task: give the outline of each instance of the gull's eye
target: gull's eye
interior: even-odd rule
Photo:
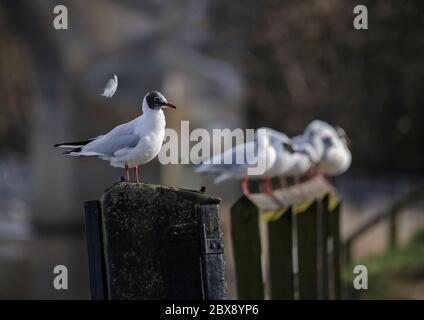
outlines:
[[[323,140],[324,146],[329,147],[333,146],[333,142],[331,138],[329,137],[324,137]]]
[[[155,102],[159,103],[160,101],[159,97],[155,97],[154,100]]]

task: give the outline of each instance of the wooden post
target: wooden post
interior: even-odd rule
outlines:
[[[321,284],[321,298],[327,300],[329,299],[329,279],[328,256],[329,223],[329,194],[328,194],[322,198],[320,205],[320,210],[319,214],[320,218],[320,236],[321,240],[320,249],[320,256],[321,254],[320,264],[321,278],[320,276]]]
[[[103,237],[101,221],[101,206],[100,201],[94,200],[96,201],[89,201],[85,202],[85,217],[87,240],[87,247],[89,262],[90,285],[91,291],[91,296],[93,300],[103,300],[107,298],[106,277],[106,270],[103,247]]]
[[[338,300],[342,298],[342,291],[341,268],[341,251],[340,224],[340,218],[341,202],[339,202],[334,208],[330,210],[328,214],[329,228],[329,233],[333,240],[332,241],[333,246],[332,250],[333,252],[332,261],[332,275],[334,291],[334,299]],[[345,248],[345,253],[350,256],[350,242]]]
[[[279,219],[268,223],[269,251],[271,287],[271,299],[285,299],[290,300],[294,299],[293,259],[292,250],[293,245],[292,238],[292,218],[293,214],[292,207],[289,207]]]
[[[264,299],[264,293],[262,277],[261,258],[261,249],[258,219],[259,213],[258,209],[247,197],[243,196],[231,207],[231,231],[235,263],[238,297],[240,299]]]
[[[113,299],[225,299],[224,265],[223,256],[223,241],[219,221],[219,200],[198,192],[152,185],[122,182],[116,184],[105,192],[97,208],[94,202],[86,202],[87,234],[89,251],[90,275],[93,298],[102,298]],[[96,229],[96,212],[101,212],[97,223],[98,229]],[[104,262],[104,272],[101,262]],[[98,274],[103,272],[105,276]]]
[[[298,212],[296,212],[297,226],[297,241],[298,261],[299,271],[298,275],[299,289],[299,299],[318,299],[318,254],[317,250],[318,246],[317,244],[318,240],[317,225],[318,219],[318,208],[317,201],[315,201],[305,209]]]

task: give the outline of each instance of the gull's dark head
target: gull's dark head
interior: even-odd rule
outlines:
[[[351,141],[349,137],[347,135],[344,129],[338,126],[335,127],[338,136],[345,144],[345,145],[349,147],[351,145]]]
[[[152,91],[147,93],[145,97],[145,101],[147,105],[150,109],[155,110],[163,109],[168,107],[176,109],[176,106],[170,103],[167,100],[160,92],[156,91]]]

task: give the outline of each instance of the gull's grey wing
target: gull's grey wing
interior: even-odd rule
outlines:
[[[134,120],[126,124],[122,125],[115,128],[107,134],[102,136],[86,145],[82,150],[82,152],[93,152],[101,154],[108,156],[114,156],[117,151],[127,148],[133,148],[140,142],[140,137],[134,133]]]

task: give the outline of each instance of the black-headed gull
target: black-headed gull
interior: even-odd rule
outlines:
[[[268,131],[264,130],[264,134],[260,134],[256,131],[254,140],[246,143],[237,145],[230,149],[225,150],[222,154],[217,155],[213,157],[206,162],[197,167],[195,171],[198,173],[209,173],[220,174],[214,181],[215,183],[219,183],[229,179],[242,179],[242,190],[244,194],[248,194],[248,179],[262,179],[268,176],[267,173],[274,165],[276,158],[276,151],[272,143],[272,139]],[[265,164],[263,173],[249,176],[248,171],[249,168],[256,167],[259,163],[263,163]],[[254,154],[257,158],[257,162],[250,165],[246,159],[248,158],[252,159]],[[236,163],[237,155],[244,155],[244,163]],[[232,160],[231,164],[225,164],[223,159],[230,159]],[[262,153],[258,151],[262,149]]]
[[[165,97],[157,91],[153,91],[146,94],[142,103],[142,108],[143,114],[130,122],[117,126],[108,133],[85,141],[55,144],[55,147],[70,149],[64,153],[71,156],[96,156],[102,159],[110,162],[111,166],[125,168],[125,178],[129,182],[129,168],[134,168],[137,183],[139,183],[138,166],[147,163],[157,156],[162,146],[164,138],[166,121],[163,109],[169,107],[176,108],[173,104],[169,103]]]
[[[267,173],[269,177],[278,176],[295,176],[304,174],[308,171],[312,164],[312,161],[310,156],[298,146],[285,134],[270,128],[263,128],[268,131],[271,138],[271,143],[277,151],[277,159],[275,162],[273,167]]]
[[[302,134],[293,137],[292,139],[295,150],[300,151],[307,154],[310,159],[314,164],[318,164],[322,158],[324,151],[324,144],[322,138],[318,133],[323,129],[325,122],[318,120],[314,120],[307,126]]]
[[[265,127],[259,128],[266,131],[270,140],[270,143],[276,152],[276,159],[271,167],[264,173],[264,177],[269,178],[285,174],[289,170],[292,165],[291,160],[292,155],[294,152],[290,138],[286,135],[273,129]]]
[[[340,127],[336,127],[334,128],[327,128],[323,130],[319,133],[323,140],[325,148],[322,158],[318,165],[319,170],[324,174],[329,176],[333,176],[342,174],[348,170],[351,164],[352,156],[349,147],[350,141],[347,136],[344,130]]]
[[[276,159],[273,165],[265,174],[265,185],[268,192],[272,191],[271,177],[296,177],[305,174],[310,169],[312,162],[309,156],[301,150],[299,151],[295,150],[293,142],[287,135],[283,133],[270,128],[261,128],[267,130],[272,145],[276,151]]]
[[[349,143],[350,143],[344,130],[339,127],[334,127],[326,122],[319,120],[314,120],[306,127],[304,134],[293,138],[295,145],[295,149],[303,149],[311,158],[320,172],[330,176],[342,174],[350,167],[351,161],[351,154],[348,147]]]

